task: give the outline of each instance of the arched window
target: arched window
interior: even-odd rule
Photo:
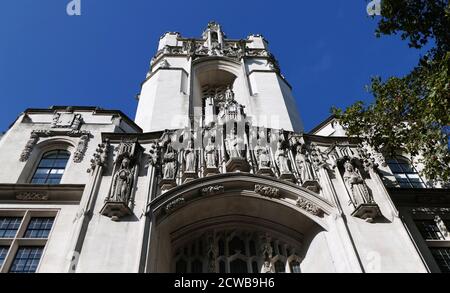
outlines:
[[[403,157],[397,156],[396,157],[388,159],[387,162],[400,187],[405,188],[424,188],[426,187],[423,181],[419,175],[417,171],[412,165],[409,160]]]
[[[66,168],[66,166],[70,157],[70,153],[65,150],[56,150],[45,153],[40,162],[30,183],[37,184],[49,184],[53,185],[60,184],[61,180]]]
[[[289,262],[290,259],[297,260],[295,252],[299,247],[260,231],[256,231],[236,229],[222,229],[220,230],[210,230],[195,239],[190,239],[175,249],[174,259],[174,268],[176,272],[189,272],[193,273],[208,272],[233,273],[256,273],[267,272],[263,267],[268,262],[269,272],[286,273],[288,264],[295,267],[292,272],[300,272],[300,262]],[[201,243],[203,248],[200,253],[188,248]],[[270,256],[262,255],[265,250],[269,250]],[[281,248],[275,249],[275,244]]]

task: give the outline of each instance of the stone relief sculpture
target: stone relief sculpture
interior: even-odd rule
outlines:
[[[228,137],[226,140],[227,152],[227,153],[230,158],[230,159],[237,158],[242,159],[242,151],[241,147],[243,146],[243,142],[242,138],[239,137],[236,130],[234,130]]]
[[[184,154],[185,166],[185,172],[195,172],[196,170],[196,156],[195,151],[193,147],[193,143],[194,142],[190,141],[188,143],[187,149],[186,147]]]
[[[118,170],[113,179],[113,184],[111,198],[110,196],[109,200],[117,202],[128,202],[133,182],[133,171],[130,165],[130,160],[128,157],[124,157],[121,164],[120,170]]]
[[[298,168],[300,177],[303,183],[309,181],[314,181],[315,177],[313,172],[312,165],[309,159],[305,153],[304,151],[304,147],[302,145],[298,145],[296,149],[297,153],[295,157],[295,161]]]
[[[162,178],[160,182],[160,186],[162,191],[166,191],[176,186],[176,176],[178,168],[178,152],[174,148],[172,144],[172,140],[169,136],[163,144],[162,159],[161,158],[162,164],[161,168],[162,174]],[[188,179],[187,177],[183,179]]]
[[[369,192],[363,178],[359,173],[349,161],[344,164],[345,172],[343,176],[345,182],[347,186],[351,192],[353,205],[356,207],[362,204],[373,203],[373,200],[369,193]]]
[[[80,140],[77,146],[77,148],[74,154],[74,161],[75,163],[79,163],[83,161],[85,153],[87,149],[89,140],[89,135],[85,135],[81,136]]]
[[[374,218],[378,216],[380,212],[378,207],[370,193],[364,180],[359,172],[351,162],[347,160],[344,164],[344,171],[343,178],[346,186],[350,194],[351,203],[355,209],[352,215],[358,217],[362,218],[368,222],[372,222]]]
[[[20,158],[20,162],[26,162],[29,158],[31,154],[31,153],[38,142],[39,140],[39,136],[37,133],[33,132],[32,132],[30,136],[30,138],[27,142],[24,149],[21,154]]]
[[[183,157],[185,165],[184,168],[183,177],[183,181],[186,182],[190,180],[197,178],[197,157],[193,142],[194,141],[190,140],[187,147],[185,148]]]
[[[120,144],[116,149],[117,153],[117,158],[115,162],[110,190],[108,195],[105,200],[105,204],[100,213],[110,218],[114,221],[118,221],[122,217],[132,214],[132,208],[134,204],[134,193],[138,175],[140,158],[143,150],[137,142],[137,140],[131,141],[124,140]]]
[[[269,153],[267,148],[263,146],[261,146],[261,138],[259,138],[257,142],[257,144],[254,150],[258,165],[259,169],[266,168],[270,168],[271,159],[270,158]]]
[[[282,147],[282,142],[278,142],[277,147],[277,149],[275,153],[276,162],[281,174],[287,174],[291,173],[290,171],[288,154],[286,149]]]
[[[166,151],[163,156],[163,165],[164,163],[163,170],[163,179],[171,179],[169,180],[175,179],[176,169],[177,154],[173,148],[171,142],[167,143],[167,147]]]
[[[205,159],[207,168],[216,168],[217,166],[217,153],[215,145],[213,141],[213,137],[212,136],[208,138],[208,143],[205,147]]]

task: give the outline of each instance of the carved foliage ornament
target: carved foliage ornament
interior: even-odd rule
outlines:
[[[45,201],[49,200],[49,196],[47,194],[35,192],[23,192],[17,194],[16,197],[17,200],[30,201]]]
[[[224,193],[224,186],[222,185],[216,185],[207,187],[201,189],[201,195],[206,196],[219,194]]]
[[[278,188],[271,187],[257,184],[255,187],[254,192],[262,196],[272,198],[281,198],[280,193]]]
[[[310,213],[316,216],[320,216],[323,215],[323,211],[317,206],[311,202],[303,198],[299,198],[296,203],[296,205],[309,213]]]
[[[29,159],[32,152],[34,148],[37,144],[41,138],[61,136],[76,137],[80,137],[81,139],[77,148],[77,153],[74,157],[74,161],[77,163],[81,162],[88,145],[89,138],[91,137],[91,133],[89,131],[85,131],[70,129],[72,130],[33,130],[30,135],[30,138],[27,142],[20,156],[20,161],[25,162]]]

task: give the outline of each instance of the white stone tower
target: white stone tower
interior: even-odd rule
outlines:
[[[151,63],[151,69],[142,85],[136,117],[136,122],[145,132],[160,131],[167,129],[175,129],[187,127],[195,116],[204,125],[209,123],[212,115],[218,115],[213,97],[222,96],[228,87],[235,93],[235,100],[244,106],[247,117],[252,120],[252,125],[257,126],[299,132],[303,132],[303,127],[290,86],[281,73],[276,59],[268,50],[267,41],[260,35],[251,35],[245,40],[237,40],[227,39],[219,24],[211,21],[200,39],[183,38],[179,33],[168,32],[163,35],[159,43],[158,51]]]

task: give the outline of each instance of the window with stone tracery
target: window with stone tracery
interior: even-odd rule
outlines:
[[[174,261],[174,271],[177,273],[291,273],[301,273],[301,259],[298,254],[300,247],[291,244],[265,233],[240,230],[224,230],[220,231],[210,231],[203,234],[197,238],[186,242],[182,245],[175,248]]]

